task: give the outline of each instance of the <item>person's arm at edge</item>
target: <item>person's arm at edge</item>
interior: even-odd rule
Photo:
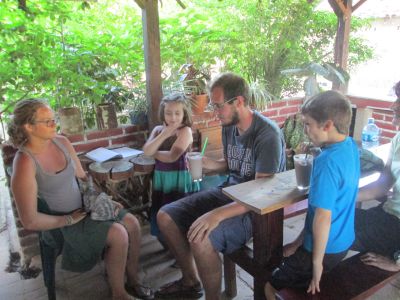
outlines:
[[[17,208],[20,220],[24,228],[28,230],[46,230],[64,227],[67,223],[67,216],[53,216],[44,214],[37,211],[37,186],[35,178],[35,166],[33,161],[27,154],[21,153],[17,153],[13,165],[13,172],[11,178],[11,188]]]
[[[394,183],[394,179],[391,172],[391,157],[389,157],[388,161],[384,168],[379,177],[376,181],[369,184],[359,189],[357,199],[357,201],[364,201],[374,199],[378,199],[386,195]]]
[[[320,290],[319,284],[320,282],[323,270],[323,260],[329,235],[331,224],[331,211],[326,209],[320,208],[316,208],[312,227],[313,231],[313,250],[312,254],[313,272],[313,276],[307,291],[309,293],[315,294],[315,292],[319,292]]]

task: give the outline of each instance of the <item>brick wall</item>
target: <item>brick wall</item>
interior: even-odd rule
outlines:
[[[89,131],[84,134],[68,136],[78,154],[82,154],[98,147],[106,147],[113,148],[123,146],[130,146],[139,149],[141,149],[149,134],[147,128],[133,125],[128,125],[113,129]],[[372,115],[376,120],[377,125],[382,129],[382,143],[388,142],[394,136],[397,131],[395,126],[391,125],[392,113],[390,110],[391,102],[372,99],[368,99],[356,97],[350,97],[353,104],[358,108],[368,108],[372,110]],[[287,117],[297,113],[303,101],[300,97],[267,104],[267,110],[262,114],[277,122],[279,126],[282,126]],[[36,233],[24,230],[19,220],[17,210],[13,202],[13,209],[18,231],[24,263],[29,263],[31,257],[39,253]],[[221,125],[214,114],[209,112],[205,112],[193,116],[193,130],[200,129]],[[12,161],[10,158],[12,151],[5,155],[3,150],[3,158],[5,162],[5,167],[9,166]]]
[[[267,109],[262,114],[277,122],[279,126],[282,126],[287,117],[295,114],[299,111],[299,107],[303,102],[303,98],[293,98],[276,102],[272,102],[267,105]],[[193,115],[193,129],[199,129],[206,128],[220,125],[220,123],[212,112],[204,112],[203,114]]]
[[[269,118],[273,120],[281,127],[287,118],[288,117],[295,114],[299,111],[299,108],[303,102],[303,98],[294,98],[292,99],[282,100],[278,102],[273,102],[267,105],[267,107],[266,111],[262,113],[264,115]]]
[[[128,146],[139,149],[142,147],[148,135],[148,129],[142,126],[132,125],[124,125],[117,128],[108,129],[102,130],[97,130],[89,131],[83,134],[77,135],[71,135],[67,136],[73,145],[78,155],[82,154],[99,147],[114,148],[124,146]]]

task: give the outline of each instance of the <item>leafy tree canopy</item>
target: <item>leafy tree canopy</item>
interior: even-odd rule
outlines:
[[[230,70],[243,75],[250,81],[261,81],[266,82],[268,90],[277,97],[295,92],[301,89],[301,81],[282,75],[279,71],[315,61],[333,62],[333,45],[336,32],[337,18],[333,12],[322,12],[314,10],[317,3],[311,4],[306,0],[276,0],[272,1],[246,0],[226,0],[222,1],[206,0],[193,0],[187,9],[161,19],[160,29],[162,38],[162,58],[166,69],[176,70],[178,66],[187,62],[195,65],[218,65],[223,70]],[[353,17],[350,44],[350,67],[371,58],[372,51],[361,38],[356,37],[355,33],[369,23]]]
[[[140,86],[144,76],[143,40],[141,12],[134,1],[114,0],[82,1],[64,1],[28,0],[26,10],[18,8],[18,1],[0,1],[0,59],[2,63],[0,70],[0,102],[7,115],[12,109],[12,104],[23,97],[47,97],[55,109],[73,105],[80,106],[89,127],[94,124],[93,105],[108,99],[114,99],[121,110],[125,105],[126,97],[119,97],[124,90]],[[332,62],[334,37],[336,32],[336,16],[332,13],[314,11],[315,5],[305,0],[223,0],[193,0],[188,3],[188,9],[182,10],[174,1],[172,10],[160,7],[160,25],[162,69],[165,74],[177,75],[180,65],[191,62],[196,67],[206,66],[216,71],[230,70],[241,74],[251,82],[265,82],[267,89],[278,98],[301,89],[300,80],[282,75],[280,71],[318,61]],[[350,45],[350,66],[362,62],[371,57],[372,53],[363,40],[353,34],[365,26],[367,22],[353,18]]]

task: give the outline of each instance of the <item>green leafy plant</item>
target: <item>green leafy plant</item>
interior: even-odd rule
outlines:
[[[124,94],[126,101],[126,107],[132,124],[138,124],[143,125],[147,124],[148,105],[146,95],[145,83],[142,82]]]
[[[170,12],[160,20],[163,70],[177,70],[182,63],[190,62],[197,66],[204,65],[217,65],[220,71],[233,71],[245,77],[248,82],[256,81],[265,82],[269,92],[279,98],[292,95],[302,89],[301,83],[298,79],[281,74],[281,70],[287,69],[293,66],[297,66],[306,61],[315,61],[325,53],[327,49],[331,49],[335,38],[337,23],[337,18],[333,12],[323,12],[314,10],[318,1],[296,0],[279,0],[269,1],[247,0],[229,0],[219,1],[193,0],[188,8],[183,11]],[[353,16],[350,41],[349,66],[353,66],[369,59],[372,55],[371,48],[367,46],[364,40],[356,36],[356,32],[368,25],[368,22]],[[334,56],[330,54],[329,60]]]
[[[85,118],[87,127],[93,126],[95,106],[103,101],[116,88],[130,89],[143,76],[144,67],[141,13],[130,1],[116,0],[88,1],[58,1],[32,0],[26,2],[26,10],[19,9],[17,1],[0,1],[0,60],[2,64],[0,71],[0,104],[4,119],[12,112],[14,104],[18,99],[32,97],[46,97],[54,109],[71,106],[79,106]],[[186,10],[177,10],[175,2],[173,10],[160,9],[160,39],[162,70],[176,75],[181,65],[189,62],[195,66],[218,66],[218,72],[228,70],[242,75],[249,81],[265,82],[266,88],[277,97],[295,92],[301,88],[300,81],[294,77],[285,76],[279,72],[307,61],[315,61],[326,49],[331,47],[335,35],[337,20],[333,12],[320,12],[313,10],[314,6],[305,0],[278,0],[270,1],[248,0],[192,0]],[[371,57],[372,53],[363,41],[352,34],[350,41],[349,66],[361,63]],[[352,17],[352,33],[366,26],[366,21]],[[197,83],[187,85],[180,90],[190,95],[189,86],[196,86],[195,94],[205,91]],[[124,100],[116,96],[116,106],[124,110]],[[179,78],[173,79],[179,83]]]
[[[190,93],[192,95],[199,95],[207,93],[207,83],[211,77],[210,73],[208,68],[202,67],[197,69],[191,64],[183,64],[179,70],[179,73],[182,74],[179,79],[183,86],[186,93]]]
[[[261,111],[265,111],[267,105],[275,99],[275,96],[270,93],[266,88],[267,84],[265,82],[261,81],[253,81],[249,83],[249,87],[250,97],[249,105],[256,110]]]
[[[84,5],[78,1],[59,2],[39,0],[26,2],[26,10],[19,9],[17,1],[0,2],[0,18],[8,21],[0,23],[0,58],[2,65],[0,72],[0,100],[3,109],[7,108],[6,114],[11,112],[16,99],[32,97],[43,97],[49,99],[51,106],[56,110],[62,107],[77,106],[81,109],[87,128],[93,127],[95,123],[95,105],[109,100],[105,99],[117,88],[123,88],[126,82],[140,77],[144,69],[141,32],[141,18],[138,12],[121,0],[119,9],[105,17],[103,12],[110,8],[111,1],[88,2]],[[122,102],[114,102],[119,109],[123,108]],[[133,41],[132,36],[138,36]]]
[[[164,94],[168,93],[177,92],[184,93],[187,97],[193,110],[193,108],[198,108],[203,111],[203,107],[200,106],[205,104],[198,105],[197,96],[207,94],[207,82],[210,80],[211,76],[208,68],[204,67],[197,69],[191,64],[183,64],[179,69],[178,73],[173,77],[178,77],[177,81],[169,78],[164,82],[163,88]]]
[[[320,63],[313,62],[305,64],[301,67],[292,69],[283,70],[281,73],[285,75],[295,76],[306,77],[303,84],[306,100],[322,91],[322,89],[318,81],[317,77],[318,75],[333,83],[338,84],[345,84],[349,81],[350,77],[346,71],[332,63],[326,63],[324,62]]]

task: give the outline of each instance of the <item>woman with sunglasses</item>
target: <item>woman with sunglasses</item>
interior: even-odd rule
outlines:
[[[105,263],[113,299],[127,300],[132,298],[129,294],[142,299],[153,299],[153,293],[151,289],[141,285],[138,276],[138,260],[141,235],[139,222],[134,216],[121,209],[116,212],[114,221],[93,221],[82,208],[82,200],[76,177],[85,180],[86,176],[77,155],[68,139],[56,134],[56,123],[53,110],[42,99],[29,99],[18,102],[15,108],[13,117],[8,127],[8,132],[11,142],[19,149],[14,159],[11,186],[20,219],[25,229],[43,231],[44,235],[49,234],[48,230],[60,229],[64,239],[62,254],[62,268],[70,271],[81,272],[89,270],[94,266],[104,253]],[[38,212],[38,198],[45,201],[48,213]],[[127,276],[127,283],[124,284],[125,272]]]

